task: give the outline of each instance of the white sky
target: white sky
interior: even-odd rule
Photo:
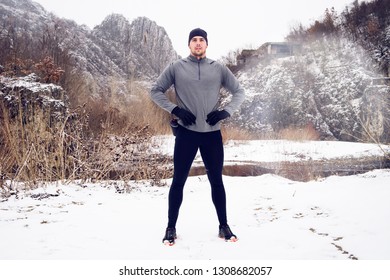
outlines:
[[[150,0],[35,0],[47,10],[61,17],[74,20],[79,24],[85,24],[91,28],[101,23],[105,17],[112,13],[120,13],[130,21],[140,16],[145,16],[154,21],[159,25],[165,28],[172,42],[173,46],[180,56],[188,56],[187,40],[189,32],[194,28],[199,27],[205,29],[208,33],[209,46],[207,56],[211,58],[217,59],[231,51],[241,48],[257,47],[266,42],[273,41],[283,41],[291,28],[299,23],[307,25],[322,17],[326,8],[334,7],[339,14],[354,1],[352,0],[214,0],[196,2],[191,2],[180,0],[166,0],[162,1]]]

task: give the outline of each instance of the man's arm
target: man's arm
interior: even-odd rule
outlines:
[[[237,110],[239,109],[245,98],[245,94],[244,90],[241,86],[237,79],[229,69],[225,66],[224,65],[222,69],[223,73],[223,81],[222,86],[226,89],[232,94],[232,98],[230,102],[225,106],[224,110],[226,111],[231,115]]]
[[[170,113],[172,112],[172,111],[177,105],[173,103],[170,101],[165,93],[174,83],[174,77],[173,64],[172,64],[166,68],[161,74],[153,85],[150,92],[150,95],[153,101],[159,106]]]

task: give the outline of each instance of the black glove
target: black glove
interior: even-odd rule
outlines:
[[[189,126],[190,125],[195,124],[196,117],[190,112],[184,109],[177,107],[176,107],[172,110],[172,114],[176,115],[182,121],[185,126]]]
[[[216,110],[218,111],[213,111],[207,115],[207,117],[206,121],[209,125],[213,126],[219,122],[220,121],[229,117],[230,117],[230,115],[227,111],[223,110],[220,111]]]

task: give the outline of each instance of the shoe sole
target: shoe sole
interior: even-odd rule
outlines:
[[[175,242],[173,242],[175,241],[171,242],[167,240],[166,240],[162,243],[166,246],[171,246],[175,245]]]
[[[231,236],[231,238],[227,240],[225,239],[226,242],[237,242],[238,240],[238,238],[237,238],[233,236],[232,238]]]
[[[222,239],[226,241],[224,242],[237,242],[238,240],[238,238],[234,236],[233,236],[229,239],[224,239],[226,238],[220,236],[218,237]]]
[[[175,235],[174,240],[171,241],[167,240],[163,240],[163,244],[166,246],[171,246],[175,245],[175,240],[177,239],[177,235]]]

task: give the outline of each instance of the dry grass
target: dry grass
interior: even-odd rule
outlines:
[[[170,115],[159,107],[150,99],[148,91],[144,88],[138,87],[136,92],[134,94],[127,96],[119,94],[112,95],[108,98],[99,99],[91,98],[86,104],[86,109],[90,115],[90,119],[89,124],[90,130],[98,134],[104,133],[120,135],[122,133],[131,131],[135,128],[144,127],[148,127],[153,134],[165,134],[170,133],[170,129],[169,125]]]
[[[277,138],[281,139],[297,141],[315,141],[320,139],[320,135],[311,124],[308,125],[304,127],[300,127],[296,128],[297,127],[290,127],[282,130],[277,133]]]
[[[131,111],[132,117],[137,123],[141,123],[149,126],[151,130],[154,134],[171,134],[171,129],[169,125],[170,118],[170,114],[156,105],[151,99],[148,92],[144,89],[140,91],[134,104]]]
[[[53,119],[51,112],[46,108],[35,106],[33,110],[25,110],[26,106],[20,103],[15,116],[5,104],[0,103],[0,121],[2,125],[0,129],[0,177],[1,189],[5,180],[27,182],[32,188],[39,181],[70,180],[81,179],[86,180],[121,179],[126,180],[151,179],[157,182],[161,178],[167,177],[171,171],[166,157],[148,154],[149,142],[152,134],[169,133],[169,115],[152,103],[146,90],[138,88],[131,97],[120,95],[113,95],[109,98],[97,99],[80,96],[78,100],[84,104],[73,104],[73,108],[57,119]]]
[[[243,129],[229,125],[222,125],[221,131],[223,140],[224,144],[225,143],[230,140],[254,140],[259,138],[259,135],[253,133]]]
[[[65,178],[73,166],[69,159],[68,155],[74,151],[77,146],[78,135],[74,133],[70,136],[71,129],[69,125],[72,120],[71,115],[54,118],[51,113],[47,108],[42,108],[31,102],[30,105],[36,107],[30,111],[23,110],[20,103],[16,117],[11,115],[2,102],[0,105],[0,117],[2,124],[0,132],[1,143],[0,168],[5,178],[20,181],[28,181],[33,184],[39,180],[51,181]],[[73,132],[78,131],[75,128]]]

